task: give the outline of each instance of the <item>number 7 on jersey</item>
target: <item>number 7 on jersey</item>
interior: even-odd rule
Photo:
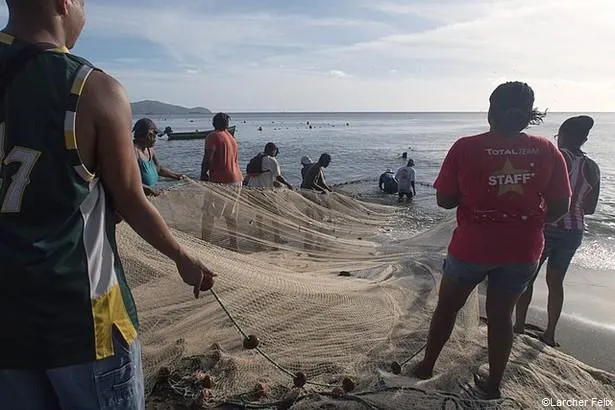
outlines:
[[[30,181],[30,175],[42,152],[19,146],[13,147],[9,153],[5,157],[5,123],[0,123],[0,201],[1,205],[0,209],[0,213],[19,213],[21,210],[22,201],[25,190]],[[11,178],[8,187],[3,190],[3,184],[7,182],[2,177],[5,173],[4,167],[15,162],[20,164],[18,170]],[[4,196],[1,194],[4,190]]]

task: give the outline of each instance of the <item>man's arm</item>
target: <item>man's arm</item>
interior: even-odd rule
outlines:
[[[291,184],[287,182],[287,180],[281,175],[280,175],[275,179],[279,182],[287,187],[287,188],[292,190],[293,188]]]
[[[327,184],[325,180],[324,173],[324,172],[321,167],[319,172],[317,182],[319,186],[327,191],[332,192],[332,190]]]
[[[593,160],[588,160],[590,161],[588,165],[589,169],[588,172],[588,178],[592,186],[592,190],[589,196],[584,200],[583,207],[585,215],[593,215],[596,210],[600,194],[600,190],[601,186],[600,183],[601,175],[600,170],[597,164]]]
[[[384,175],[381,175],[379,181],[379,190],[383,190],[384,179]]]
[[[145,197],[138,167],[134,158],[130,132],[132,121],[132,116],[129,102],[125,92],[118,82],[106,74],[96,71],[91,74],[85,85],[78,112],[78,128],[85,131],[83,137],[95,151],[94,158],[97,170],[118,211],[137,234],[159,251],[174,261],[183,280],[188,284],[194,286],[194,293],[197,297],[200,290],[206,290],[213,285],[213,274],[195,258],[191,256],[178,244],[158,211]]]
[[[413,195],[416,196],[416,193],[415,182],[413,179],[411,182],[411,186],[413,190]]]

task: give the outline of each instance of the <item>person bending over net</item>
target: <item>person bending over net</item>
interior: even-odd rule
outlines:
[[[390,195],[398,193],[398,182],[392,169],[389,168],[380,176],[379,181],[379,189],[385,193]]]
[[[460,139],[452,146],[445,159],[435,184],[438,206],[447,209],[457,208],[458,225],[453,234],[444,266],[437,307],[433,315],[424,357],[414,370],[416,376],[426,379],[432,377],[435,364],[454,327],[457,314],[477,285],[488,278],[487,299],[489,376],[475,374],[476,393],[486,399],[500,398],[500,386],[513,342],[512,312],[516,302],[534,275],[543,249],[542,229],[545,222],[554,223],[567,213],[571,192],[564,159],[556,147],[544,138],[530,136],[522,132],[531,123],[538,123],[544,115],[533,109],[534,92],[526,83],[508,82],[497,87],[491,96],[488,120],[491,127],[487,133]]]
[[[328,192],[332,192],[332,190],[326,183],[324,175],[324,169],[330,165],[331,161],[331,157],[328,153],[323,153],[320,157],[318,162],[310,166],[310,167],[307,171],[302,183],[301,188],[304,189],[315,190],[324,193]]]
[[[9,21],[0,38],[0,77],[12,83],[1,91],[0,178],[3,182],[0,191],[0,309],[3,313],[0,340],[0,408],[15,410],[29,409],[54,410],[92,409],[144,410],[145,403],[137,311],[120,259],[115,234],[114,211],[118,211],[137,234],[174,262],[183,281],[192,287],[195,295],[211,288],[215,275],[176,241],[160,214],[144,195],[130,132],[132,121],[130,105],[124,89],[117,81],[85,60],[70,53],[85,24],[84,1],[9,0]]]
[[[222,185],[222,192],[217,192],[212,189],[205,199],[203,207],[202,226],[202,239],[209,242],[210,240],[216,218],[224,217],[229,235],[229,242],[231,249],[238,250],[237,241],[237,209],[243,178],[238,161],[238,148],[236,140],[228,131],[230,116],[225,113],[216,113],[212,121],[215,131],[209,134],[205,140],[205,151],[202,165],[201,180]]]
[[[160,132],[153,121],[148,118],[142,118],[136,122],[133,128],[133,141],[138,164],[144,191],[147,196],[156,196],[160,194],[155,188],[160,176],[177,180],[181,180],[186,175],[177,174],[162,166],[156,156],[153,148],[155,144],[157,136]]]
[[[414,168],[413,168],[415,164],[413,159],[410,159],[405,167],[400,167],[395,176],[398,183],[399,202],[403,201],[404,195],[409,202],[416,194],[415,182],[416,178],[416,174]]]
[[[249,177],[248,187],[257,188],[273,189],[276,184],[282,184],[292,191],[292,185],[282,176],[280,167],[276,158],[279,153],[277,146],[272,141],[266,144],[264,151],[253,158],[249,163],[246,170]],[[272,224],[275,242],[279,243],[283,242],[279,234],[279,224],[273,217]],[[271,201],[267,204],[270,208],[269,211],[275,215],[280,214],[277,204],[275,203],[276,197],[270,196]],[[264,235],[263,228],[263,215],[259,213],[255,217],[260,236],[262,239]]]
[[[546,278],[549,291],[547,308],[548,314],[548,324],[546,330],[538,338],[549,346],[556,347],[555,336],[556,327],[562,310],[564,298],[563,281],[571,261],[582,242],[585,226],[584,217],[595,212],[599,198],[600,186],[600,170],[597,164],[584,153],[581,149],[588,139],[589,132],[593,126],[594,122],[590,116],[578,116],[567,119],[560,127],[557,138],[559,148],[566,160],[572,191],[572,196],[570,210],[561,220],[555,223],[547,224],[544,230],[545,248],[535,276],[517,304],[515,333],[524,333],[526,316],[533,292],[533,284],[543,263],[548,259]]]

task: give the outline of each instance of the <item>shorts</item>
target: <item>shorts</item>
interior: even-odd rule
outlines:
[[[208,185],[208,192],[205,197],[202,211],[206,214],[218,218],[223,216],[227,218],[236,218],[239,198],[241,193],[242,186],[242,182],[234,182],[236,183],[218,184],[216,188],[212,188]]]
[[[399,192],[399,196],[400,200],[401,198],[402,200],[405,195],[410,201],[413,197],[413,193],[409,192]]]
[[[573,258],[583,239],[583,231],[572,230],[568,230],[561,228],[548,225],[544,228],[545,246],[542,257],[543,261],[548,259],[548,266],[560,272],[562,276],[566,273]]]
[[[446,278],[458,284],[476,286],[487,278],[490,286],[493,286],[499,290],[515,294],[520,294],[524,292],[530,282],[534,277],[539,263],[494,265],[476,264],[463,262],[452,256],[448,255],[443,267],[443,273]]]

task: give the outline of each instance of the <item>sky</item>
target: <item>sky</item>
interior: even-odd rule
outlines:
[[[122,82],[131,100],[153,99],[186,106],[204,106],[212,110],[285,112],[296,111],[486,111],[490,92],[502,81],[523,80],[535,89],[537,107],[554,111],[615,111],[615,0],[191,0],[86,0],[87,25],[73,52],[84,57]],[[7,20],[6,6],[1,7],[0,19]]]

